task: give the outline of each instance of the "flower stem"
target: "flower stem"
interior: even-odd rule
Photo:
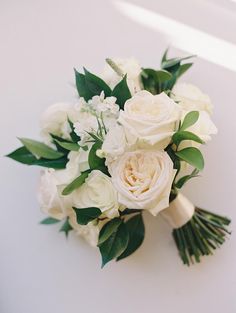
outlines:
[[[201,259],[201,256],[212,254],[214,250],[222,245],[225,241],[226,236],[231,233],[224,227],[230,224],[230,219],[221,216],[199,208],[195,208],[195,212],[191,220],[180,228],[173,230],[173,236],[178,250],[181,258],[184,264],[190,265],[190,263],[194,263],[193,258],[194,256],[195,262],[199,263]]]

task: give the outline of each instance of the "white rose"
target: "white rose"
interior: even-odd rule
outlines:
[[[66,103],[56,103],[58,104],[51,105],[43,114],[41,118],[41,134],[45,142],[45,143],[50,144],[51,140],[51,138],[50,134],[56,135],[65,139],[70,139],[70,135],[71,130],[68,121],[69,117],[70,121],[75,122],[78,118],[78,112],[75,105],[70,104]]]
[[[65,169],[61,170],[49,169],[42,170],[40,178],[38,194],[38,198],[42,211],[50,216],[58,219],[62,219],[67,216],[68,210],[72,208],[72,203],[71,196],[62,196],[62,190],[72,181],[81,174],[81,172],[86,170],[89,168],[88,161],[88,151],[83,151],[82,149],[78,152],[70,152],[68,155],[68,162]]]
[[[54,218],[61,220],[67,216],[68,209],[72,208],[72,204],[69,197],[67,198],[61,196],[61,191],[59,187],[63,182],[61,179],[62,173],[65,170],[59,171],[52,169],[44,169],[41,173],[38,191],[38,199],[40,206],[41,210],[45,213]]]
[[[210,116],[207,112],[203,111],[199,111],[199,117],[196,123],[187,129],[189,131],[195,134],[201,138],[204,142],[209,142],[207,141],[211,140],[211,135],[217,134],[217,129]],[[186,115],[186,112],[185,114],[182,115]]]
[[[112,60],[115,62],[116,66],[117,65],[124,75],[127,74],[127,83],[129,88],[132,95],[141,90],[141,83],[140,74],[142,70],[140,65],[137,60],[133,58],[123,59],[116,58]],[[110,66],[111,65],[106,64],[103,72],[100,76],[112,89],[117,85],[122,78],[122,77],[117,74]]]
[[[109,159],[114,159],[124,153],[126,146],[126,140],[125,133],[123,127],[117,124],[109,130],[105,137],[102,147],[101,155],[102,155]]]
[[[124,127],[126,137],[130,145],[137,144],[141,148],[145,148],[149,145],[154,146],[158,149],[164,149],[169,143],[173,134],[176,129],[176,124],[180,117],[180,111],[178,105],[164,93],[157,95],[153,95],[147,91],[141,91],[133,96],[131,99],[127,100],[124,106],[124,111],[120,111],[120,116],[118,120]]]
[[[213,107],[210,99],[208,95],[204,94],[199,88],[191,84],[183,83],[179,83],[174,86],[173,91],[172,98],[177,101],[179,105],[182,109],[182,121],[187,113],[191,111],[195,110],[199,111],[199,119],[194,125],[187,129],[188,131],[192,132],[197,135],[205,142],[210,140],[212,135],[217,133],[217,129],[212,120],[210,114],[212,113]],[[191,141],[186,141],[181,144],[182,148],[189,146],[200,146],[196,143]]]
[[[162,210],[168,207],[171,188],[175,173],[176,172],[173,168],[173,164],[170,158],[166,152],[162,151],[139,150],[134,152],[127,152],[118,159],[109,165],[109,169],[112,176],[112,181],[114,186],[118,192],[118,201],[126,207],[130,209],[140,209],[147,210],[154,215],[156,215]]]
[[[172,96],[171,96],[174,100],[178,102],[182,109],[186,111],[191,111],[195,110],[200,111],[205,111],[209,113],[210,115],[212,112],[213,106],[210,99],[208,95],[204,94],[199,88],[191,84],[185,83],[177,83],[174,87],[172,91]]]
[[[103,212],[103,216],[110,218],[115,218],[113,217],[119,216],[119,205],[117,199],[117,193],[113,186],[112,181],[111,183],[111,178],[104,174],[99,170],[95,170],[91,172],[83,185],[72,193],[73,206],[77,208],[97,207]]]
[[[69,216],[69,222],[76,234],[84,238],[90,245],[94,247],[97,246],[100,229],[99,224],[93,223],[95,222],[90,222],[86,225],[81,225],[77,223],[76,216],[75,212],[72,210]]]

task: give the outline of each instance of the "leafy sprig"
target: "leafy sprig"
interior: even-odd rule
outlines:
[[[167,58],[168,50],[167,48],[162,58],[161,65],[161,70],[156,70],[149,68],[143,68],[141,75],[141,79],[145,90],[149,91],[153,94],[158,94],[164,91],[169,94],[178,79],[191,67],[193,63],[181,63],[184,61],[193,57],[194,56],[190,56],[183,58],[175,58],[169,59]]]
[[[110,96],[116,97],[117,101],[116,101],[122,110],[126,101],[131,98],[131,94],[127,84],[127,75],[124,74],[123,78],[120,81],[114,88],[113,91],[106,83],[106,82],[99,77],[91,73],[84,68],[84,74],[78,72],[75,68],[75,73],[76,85],[79,96],[84,98],[86,101],[90,100],[93,96],[100,95],[103,91],[106,97],[112,97]]]

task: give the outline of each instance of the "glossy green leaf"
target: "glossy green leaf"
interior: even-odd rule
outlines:
[[[167,48],[164,53],[161,60],[161,66],[165,61],[166,63],[167,57],[167,53],[168,55],[169,48]]]
[[[43,159],[45,158],[37,159],[36,160],[32,165],[35,165],[43,167],[58,169],[62,169],[66,168],[66,165],[68,161],[67,156],[62,156],[64,157],[57,159],[53,160]]]
[[[178,73],[178,77],[182,76],[193,64],[194,63],[187,63],[180,65],[180,67]]]
[[[194,141],[198,143],[202,144],[204,143],[202,139],[193,133],[188,131],[177,131],[172,137],[172,142],[178,146],[182,141],[187,140]]]
[[[39,223],[45,225],[50,225],[55,224],[60,222],[60,220],[50,217],[48,217],[44,219]]]
[[[189,147],[176,152],[176,154],[181,160],[185,161],[196,168],[200,171],[203,170],[204,166],[204,160],[202,154],[199,149],[198,149],[194,147]]]
[[[124,105],[127,100],[131,98],[131,94],[127,84],[127,75],[124,76],[124,77],[114,88],[111,95],[115,97],[116,97],[117,101],[115,102],[121,107],[119,108],[124,109]]]
[[[91,221],[92,221],[100,216],[102,213],[100,209],[96,207],[81,208],[77,208],[73,207],[74,210],[76,214],[77,223],[81,225],[86,225]]]
[[[138,214],[126,221],[126,226],[129,233],[129,242],[126,249],[125,250],[117,259],[117,261],[123,259],[127,257],[133,253],[140,247],[143,242],[145,234],[145,229],[142,214]]]
[[[16,161],[24,164],[31,165],[37,160],[35,156],[28,150],[24,146],[19,148],[7,155],[6,156]]]
[[[99,142],[95,142],[97,143],[94,143],[89,152],[88,161],[90,169],[96,169],[103,168],[105,164],[105,159],[101,158],[100,158],[96,155],[96,151],[99,149],[101,149],[101,143]]]
[[[187,113],[181,125],[179,130],[183,131],[184,130],[190,127],[196,123],[199,117],[199,112],[197,111],[192,111],[188,113]]]
[[[33,154],[39,157],[45,158],[48,159],[57,159],[63,156],[64,154],[49,147],[43,143],[31,139],[23,138],[19,138],[19,139],[26,148]]]
[[[65,149],[57,143],[57,141],[64,142],[72,142],[56,135],[52,134],[49,135],[52,137],[52,141],[55,145],[58,152],[59,151],[66,155],[67,153],[68,155],[68,150]]]
[[[70,126],[71,130],[70,135],[71,139],[74,143],[78,143],[81,139],[80,136],[77,135],[75,131],[74,125],[72,121],[71,122],[69,118],[68,117],[68,122]]]
[[[85,79],[85,75],[80,73],[75,69],[74,68],[75,75],[76,85],[79,96],[82,97],[87,101],[93,97],[94,95],[91,91],[87,86]]]
[[[182,177],[175,183],[175,187],[179,189],[181,189],[185,183],[189,181],[191,179],[199,176],[198,173],[199,175],[199,171],[196,169],[194,169],[192,173],[190,175],[186,175]]]
[[[117,231],[118,228],[122,222],[123,221],[119,218],[115,218],[111,220],[104,225],[99,234],[98,246],[100,245],[108,239],[113,233]]]
[[[78,151],[80,149],[80,145],[76,144],[78,143],[70,142],[65,142],[57,140],[54,141],[56,141],[58,145],[67,150],[72,151]]]
[[[102,91],[103,91],[106,97],[112,96],[111,95],[111,90],[110,88],[102,79],[88,71],[84,68],[85,76],[85,81],[86,85],[89,89],[93,96],[98,95],[100,95]]]
[[[73,229],[69,222],[69,219],[67,218],[60,229],[60,232],[64,232],[64,233],[67,238],[69,233],[72,229],[73,231]]]
[[[172,74],[170,72],[163,70],[158,70],[157,72],[156,70],[156,74],[159,82],[163,82],[167,80],[170,80],[172,78]]]
[[[111,236],[99,246],[99,248],[102,258],[102,268],[107,263],[113,259],[115,259],[121,255],[125,250],[127,247],[129,240],[129,234],[126,225],[123,223],[121,223],[115,232],[113,232]]]
[[[74,191],[74,190],[78,188],[84,183],[86,179],[89,175],[91,171],[89,170],[84,172],[81,175],[75,179],[62,191],[62,195],[68,195]]]
[[[65,155],[61,158],[53,160],[51,160],[43,158],[37,159],[25,146],[21,147],[6,156],[18,162],[28,165],[33,165],[57,169],[61,169],[65,168],[68,161],[67,157]]]

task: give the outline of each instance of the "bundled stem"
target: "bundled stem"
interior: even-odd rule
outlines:
[[[196,208],[193,216],[191,220],[183,226],[179,228],[173,230],[173,236],[181,258],[184,264],[191,265],[189,263],[200,262],[201,256],[213,254],[214,250],[224,243],[226,236],[230,233],[225,226],[229,225],[231,221],[226,217],[221,216],[199,208]]]

